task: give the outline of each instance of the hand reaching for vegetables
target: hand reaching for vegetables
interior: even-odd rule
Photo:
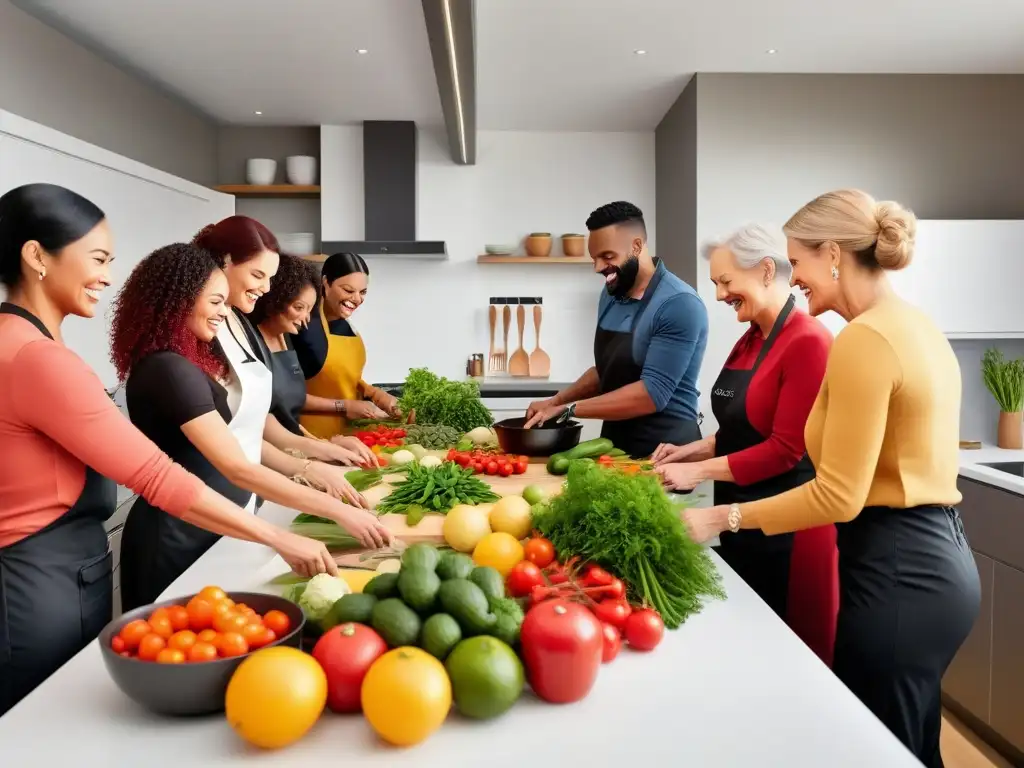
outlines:
[[[388,419],[388,414],[383,410],[369,401],[363,400],[350,400],[346,402],[346,417],[350,420],[369,420],[384,421]]]
[[[273,542],[272,547],[281,556],[294,572],[304,577],[311,577],[321,573],[337,574],[337,565],[324,544],[308,538],[286,531],[282,530]]]
[[[393,537],[390,531],[379,520],[373,513],[352,506],[344,505],[338,515],[332,516],[334,520],[352,536],[367,548],[378,549],[392,544]]]
[[[352,436],[337,435],[331,438],[330,443],[339,450],[340,460],[344,463],[354,466],[367,467],[379,467],[378,457],[360,440]]]
[[[363,496],[357,492],[345,477],[345,470],[341,468],[314,461],[304,473],[308,480],[323,488],[325,492],[337,499],[368,510],[368,504]]]
[[[402,413],[399,407],[397,398],[390,394],[381,390],[377,390],[372,400],[373,404],[380,408],[392,418],[400,418]]]

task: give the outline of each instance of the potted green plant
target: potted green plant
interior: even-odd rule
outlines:
[[[984,353],[982,361],[982,376],[986,387],[995,399],[1000,409],[997,433],[997,444],[999,448],[1020,449],[1024,446],[1024,421],[1021,416],[1024,409],[1024,360],[1007,360],[999,350],[991,348]]]

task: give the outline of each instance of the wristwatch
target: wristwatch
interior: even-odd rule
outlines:
[[[569,404],[563,414],[563,420],[567,420],[572,419],[575,415],[577,405],[575,402]]]
[[[742,515],[739,504],[734,503],[729,506],[729,510],[727,520],[729,530],[734,533],[739,531],[742,520]]]

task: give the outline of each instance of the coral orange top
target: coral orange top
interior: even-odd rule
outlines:
[[[151,504],[181,517],[195,502],[203,486],[199,480],[174,463],[127,420],[109,398],[98,377],[82,359],[64,345],[43,335],[30,321],[14,314],[0,314],[0,501],[0,548],[9,546],[53,523],[75,503],[84,488],[86,466],[145,497]]]

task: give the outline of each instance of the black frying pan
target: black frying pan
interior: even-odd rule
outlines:
[[[553,421],[527,429],[523,428],[527,420],[524,416],[500,421],[493,426],[501,449],[506,453],[536,457],[547,457],[553,454],[567,451],[579,444],[583,425],[576,421],[557,423]]]

